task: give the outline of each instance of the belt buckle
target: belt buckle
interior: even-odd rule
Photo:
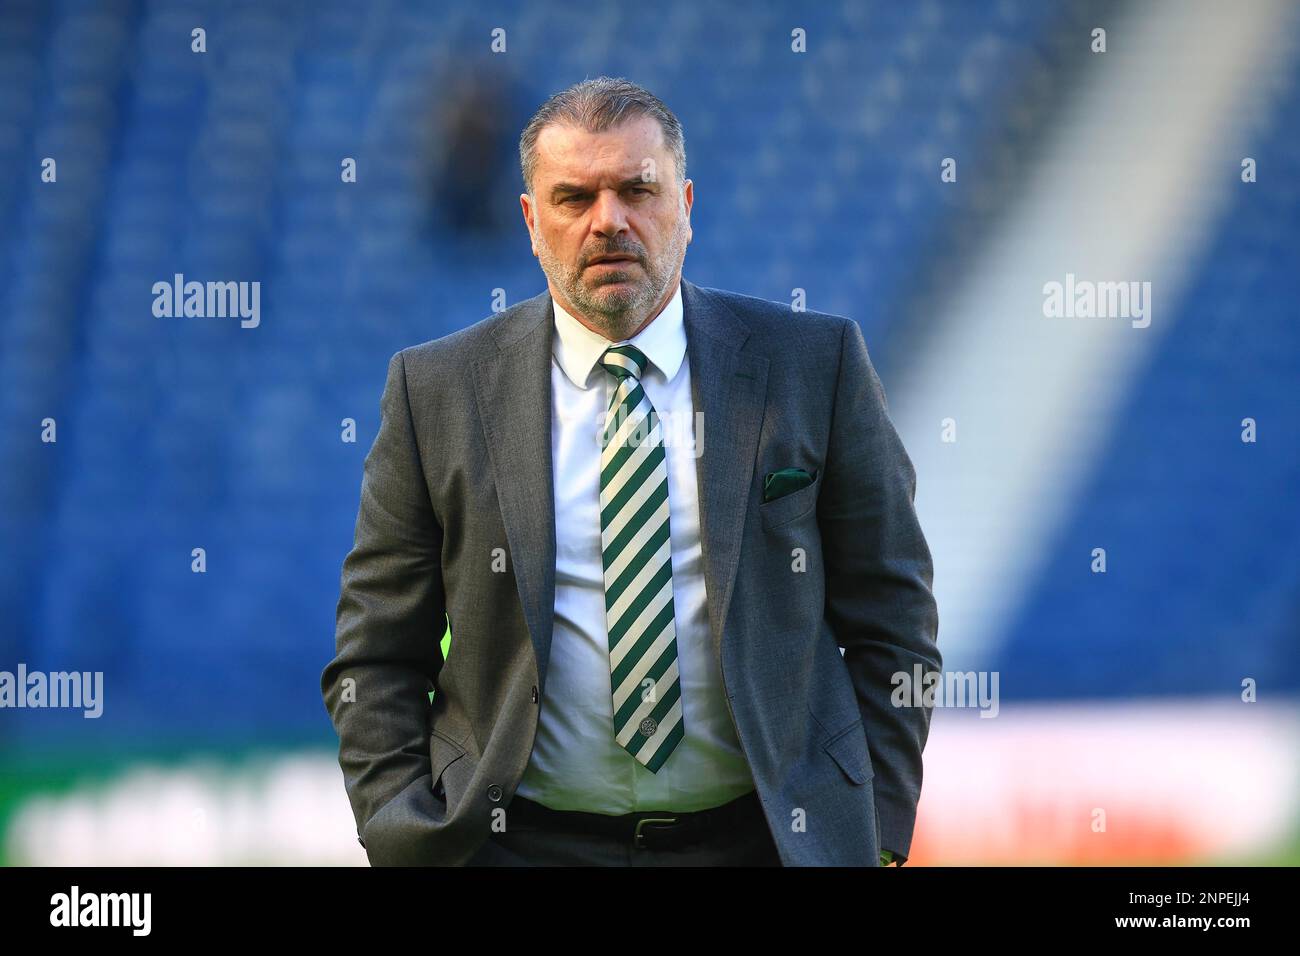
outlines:
[[[645,844],[645,835],[642,831],[645,824],[667,824],[672,825],[680,822],[678,817],[646,817],[638,821],[634,830],[634,846],[639,849],[652,849]]]

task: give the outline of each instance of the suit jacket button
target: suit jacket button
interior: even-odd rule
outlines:
[[[499,785],[493,784],[488,787],[487,795],[490,801],[499,803],[502,798],[502,790]]]
[[[533,703],[537,703],[538,699],[538,688],[534,685],[531,690],[531,699]]]

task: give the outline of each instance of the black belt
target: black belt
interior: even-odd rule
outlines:
[[[542,828],[606,835],[644,849],[671,849],[699,842],[727,827],[762,819],[763,815],[756,791],[751,791],[721,806],[691,812],[645,811],[619,815],[610,815],[591,812],[557,810],[516,795],[509,804],[508,819],[513,822],[535,825]]]

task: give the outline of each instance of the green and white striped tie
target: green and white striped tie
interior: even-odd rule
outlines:
[[[645,354],[633,345],[616,345],[605,350],[599,363],[618,380],[608,409],[602,441],[600,496],[603,560],[613,702],[613,726],[617,742],[652,772],[657,772],[684,735],[674,616],[667,469],[659,419],[639,380],[649,364]]]

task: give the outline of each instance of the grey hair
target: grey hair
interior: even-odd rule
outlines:
[[[652,116],[661,126],[664,143],[674,159],[679,186],[685,183],[686,157],[682,126],[672,111],[655,95],[626,79],[602,76],[584,80],[551,96],[530,119],[521,136],[519,148],[522,177],[526,191],[533,195],[533,178],[536,162],[536,142],[543,129],[552,124],[570,125],[592,133],[600,133],[637,116]]]

